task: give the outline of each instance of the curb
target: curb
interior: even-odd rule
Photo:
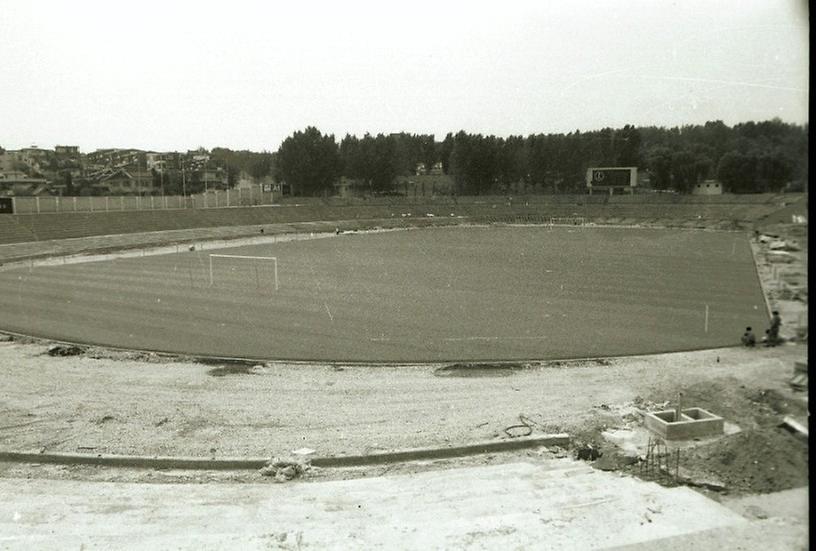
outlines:
[[[0,462],[72,465],[88,465],[156,469],[208,470],[257,470],[267,465],[271,458],[221,458],[113,455],[101,454],[39,453],[7,451],[0,451]],[[419,448],[364,455],[313,457],[310,462],[312,466],[326,468],[362,466],[389,463],[395,463],[426,459],[439,459],[548,446],[567,446],[570,442],[569,434],[553,434],[543,436],[518,438],[511,440],[481,443],[443,448]]]
[[[312,465],[318,467],[345,467],[404,462],[409,461],[427,459],[439,459],[531,448],[545,446],[567,446],[570,442],[570,435],[562,433],[535,437],[521,437],[510,440],[497,441],[445,448],[420,448],[367,455],[347,456],[317,457],[311,460]]]
[[[769,288],[764,284],[760,272],[758,255],[761,253],[755,245],[756,244],[749,239],[749,247],[751,251],[755,272],[759,286],[761,290],[766,308],[768,318],[771,318],[773,309],[768,294]]]
[[[280,363],[292,365],[355,367],[436,367],[449,366],[457,363],[474,364],[489,364],[495,366],[510,364],[536,363],[543,368],[551,367],[553,363],[558,364],[644,357],[660,355],[742,348],[737,344],[712,347],[695,347],[675,350],[586,357],[501,359],[464,359],[411,361],[341,360],[291,358],[273,358],[218,356],[137,348],[126,348],[86,341],[68,341],[55,339],[50,337],[12,331],[0,327],[0,337],[6,335],[18,339],[28,339],[36,342],[30,343],[15,341],[19,344],[28,344],[49,345],[58,344],[74,346],[84,349],[93,348],[110,351],[151,354],[161,358],[165,358],[172,362],[209,365],[221,362],[236,362],[251,366],[261,363]]]
[[[226,458],[220,459],[196,457],[141,456],[96,454],[40,453],[5,451],[0,451],[0,462],[29,463],[71,465],[91,465],[113,467],[123,467],[157,469],[221,470],[233,470],[260,469],[268,463],[269,458]]]

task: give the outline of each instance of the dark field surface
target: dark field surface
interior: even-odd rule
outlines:
[[[545,359],[634,354],[735,345],[747,324],[761,336],[768,321],[747,238],[739,233],[598,228],[480,227],[414,230],[366,235],[345,235],[323,239],[60,266],[0,270],[0,329],[58,339],[121,347],[191,354],[278,359],[358,361],[427,361]],[[277,256],[280,288],[275,292],[270,262],[216,259],[214,286],[208,286],[210,253]],[[705,306],[709,305],[709,332],[704,332]]]

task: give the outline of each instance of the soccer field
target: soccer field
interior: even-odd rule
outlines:
[[[413,362],[429,361],[549,359],[648,353],[736,345],[745,326],[751,325],[760,336],[767,323],[766,309],[746,236],[734,233],[617,228],[461,227],[336,236],[331,238],[54,266],[0,270],[0,329],[68,341],[187,354],[274,359]],[[271,261],[216,257],[210,286],[210,253],[277,258],[279,287],[276,291]]]

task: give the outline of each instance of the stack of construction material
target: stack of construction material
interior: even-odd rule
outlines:
[[[796,361],[794,364],[794,371],[792,379],[790,381],[791,386],[798,390],[807,390],[808,386],[808,361],[806,359],[801,361]]]

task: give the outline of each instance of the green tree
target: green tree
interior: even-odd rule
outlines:
[[[419,136],[420,144],[420,161],[424,163],[427,168],[430,169],[439,161],[438,157],[437,146],[434,135],[430,134],[431,135],[423,135]]]
[[[723,155],[718,164],[717,173],[719,179],[727,191],[735,193],[743,193],[755,190],[756,159],[755,157],[735,151],[730,151]]]
[[[688,151],[680,151],[672,154],[670,168],[671,174],[672,188],[681,193],[690,193],[697,182],[697,160],[694,154]]]
[[[780,192],[787,183],[791,181],[793,174],[793,161],[786,156],[782,151],[778,149],[765,152],[757,158],[757,182],[760,191]]]
[[[438,158],[442,162],[444,174],[451,174],[450,162],[454,144],[454,137],[452,133],[448,133],[444,139],[440,144],[438,150]]]
[[[333,184],[340,175],[341,166],[338,146],[333,135],[323,135],[317,128],[309,126],[303,131],[297,131],[291,136],[285,139],[278,150],[276,167],[278,179],[290,184],[293,195],[319,195],[330,191]]]
[[[619,132],[617,143],[618,147],[616,154],[617,156],[617,166],[640,166],[640,158],[641,136],[639,130],[633,126],[627,125]]]
[[[650,177],[651,186],[655,189],[662,190],[667,190],[671,188],[671,180],[672,154],[669,148],[662,146],[655,146],[647,152],[646,164]]]
[[[528,136],[525,142],[527,173],[527,180],[533,185],[537,184],[543,186],[547,183],[549,165],[548,144],[550,140],[542,134]]]

